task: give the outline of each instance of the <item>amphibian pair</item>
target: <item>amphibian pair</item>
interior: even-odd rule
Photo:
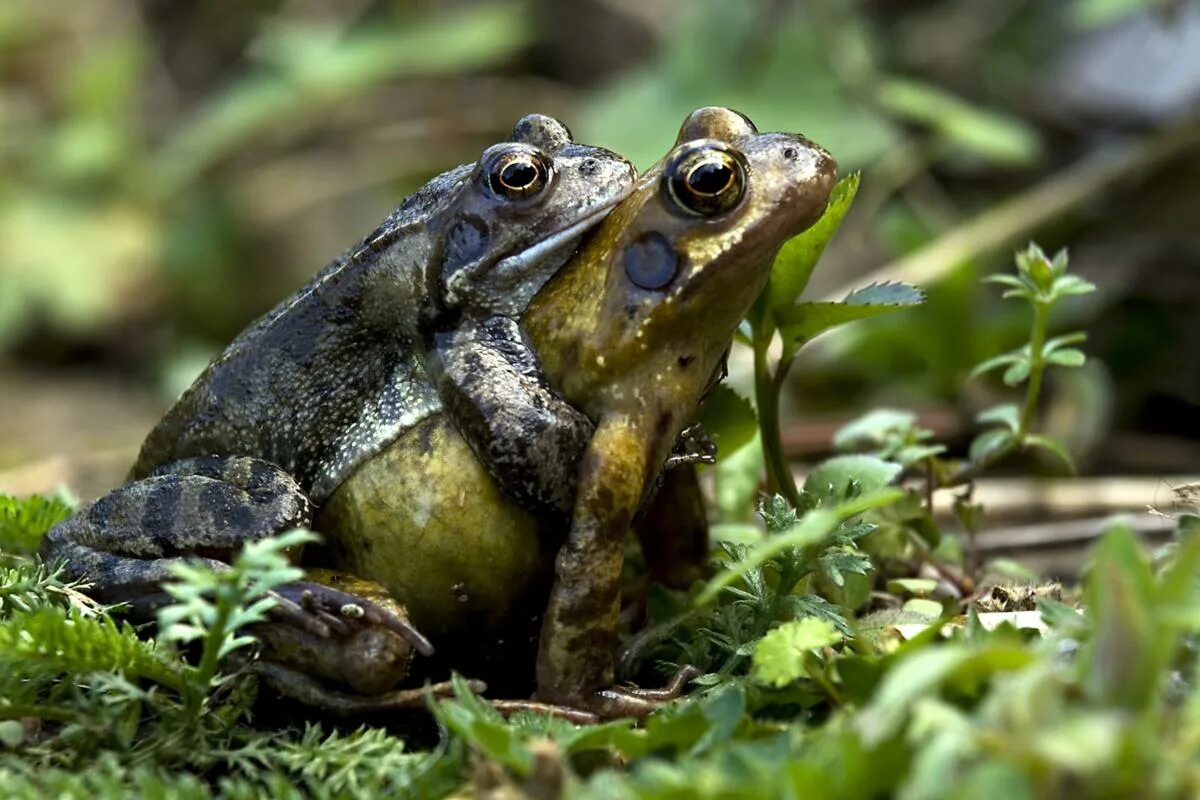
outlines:
[[[329,543],[304,555],[305,566],[337,571],[288,589],[263,635],[282,664],[264,665],[267,675],[309,701],[346,700],[314,678],[344,683],[361,692],[385,692],[406,672],[410,660],[466,673],[528,673],[535,641],[537,699],[606,716],[643,713],[664,695],[612,687],[623,539],[718,370],[735,328],[763,286],[777,247],[821,216],[837,167],[825,151],[797,135],[761,134],[736,112],[710,107],[686,119],[674,150],[639,179],[619,155],[572,143],[563,126],[545,117],[525,117],[510,142],[490,148],[479,162],[441,175],[405,202],[361,247],[331,264],[302,290],[243,333],[205,372],[150,435],[128,483],[51,531],[41,550],[48,560],[65,558],[70,574],[89,579],[100,599],[154,606],[170,558],[228,559],[244,541],[298,525],[312,525]],[[393,706],[420,702],[421,691],[386,694]],[[600,222],[573,257],[579,237]]]

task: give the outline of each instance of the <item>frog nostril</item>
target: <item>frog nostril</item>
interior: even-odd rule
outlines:
[[[784,157],[789,160],[794,160],[798,157],[798,152],[795,148],[789,147],[784,149],[783,154]]]
[[[585,175],[591,175],[596,172],[598,165],[597,159],[591,158],[587,158],[581,163],[580,168],[581,173]]]

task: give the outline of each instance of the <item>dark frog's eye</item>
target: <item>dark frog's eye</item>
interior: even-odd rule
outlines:
[[[683,148],[674,155],[665,167],[663,179],[668,193],[676,206],[684,212],[704,216],[715,216],[730,210],[738,204],[744,195],[746,171],[742,161],[735,153],[714,141]]]
[[[543,192],[549,183],[550,175],[550,166],[542,156],[530,150],[521,149],[498,153],[489,158],[483,167],[488,189],[498,197],[511,200],[531,198]]]

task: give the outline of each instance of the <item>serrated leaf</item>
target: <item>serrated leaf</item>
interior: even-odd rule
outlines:
[[[832,603],[819,595],[807,594],[805,595],[793,595],[789,597],[792,608],[792,613],[795,618],[813,617],[827,621],[843,635],[848,636],[852,635],[853,631],[840,606]]]
[[[865,287],[851,291],[842,302],[846,304],[857,305],[878,305],[909,306],[918,305],[925,302],[926,296],[922,290],[910,284],[899,282],[883,282],[869,285]]]
[[[842,302],[820,301],[798,303],[775,309],[775,315],[781,336],[793,351],[817,336],[835,327],[850,322],[879,316],[925,302],[924,294],[908,284],[889,283],[873,285],[853,292]]]
[[[812,617],[807,618],[786,623],[770,631],[758,642],[753,655],[753,676],[757,681],[777,688],[781,688],[805,676],[807,660],[811,652],[841,642],[843,637],[828,621]]]
[[[840,180],[833,190],[825,213],[812,227],[785,243],[781,248],[772,266],[769,280],[765,295],[767,312],[773,317],[778,310],[791,306],[802,293],[818,260],[848,211],[858,190],[860,175],[856,172]]]

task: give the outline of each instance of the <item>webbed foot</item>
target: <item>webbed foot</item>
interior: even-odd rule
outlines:
[[[561,710],[590,714],[598,720],[604,719],[637,718],[645,717],[665,704],[681,697],[687,684],[702,674],[697,668],[686,665],[677,670],[665,687],[658,689],[626,688],[613,686],[595,691],[577,706],[573,704],[538,704]]]
[[[403,607],[373,583],[314,569],[308,576],[314,580],[294,582],[281,587],[277,593],[287,605],[277,620],[256,626],[254,632],[264,644],[266,659],[284,668],[298,670],[345,685],[365,695],[380,696],[388,692],[407,674],[414,651],[428,658],[434,651],[432,645],[409,621]],[[344,591],[330,585],[339,582],[354,591]],[[296,618],[296,608],[302,616]]]

